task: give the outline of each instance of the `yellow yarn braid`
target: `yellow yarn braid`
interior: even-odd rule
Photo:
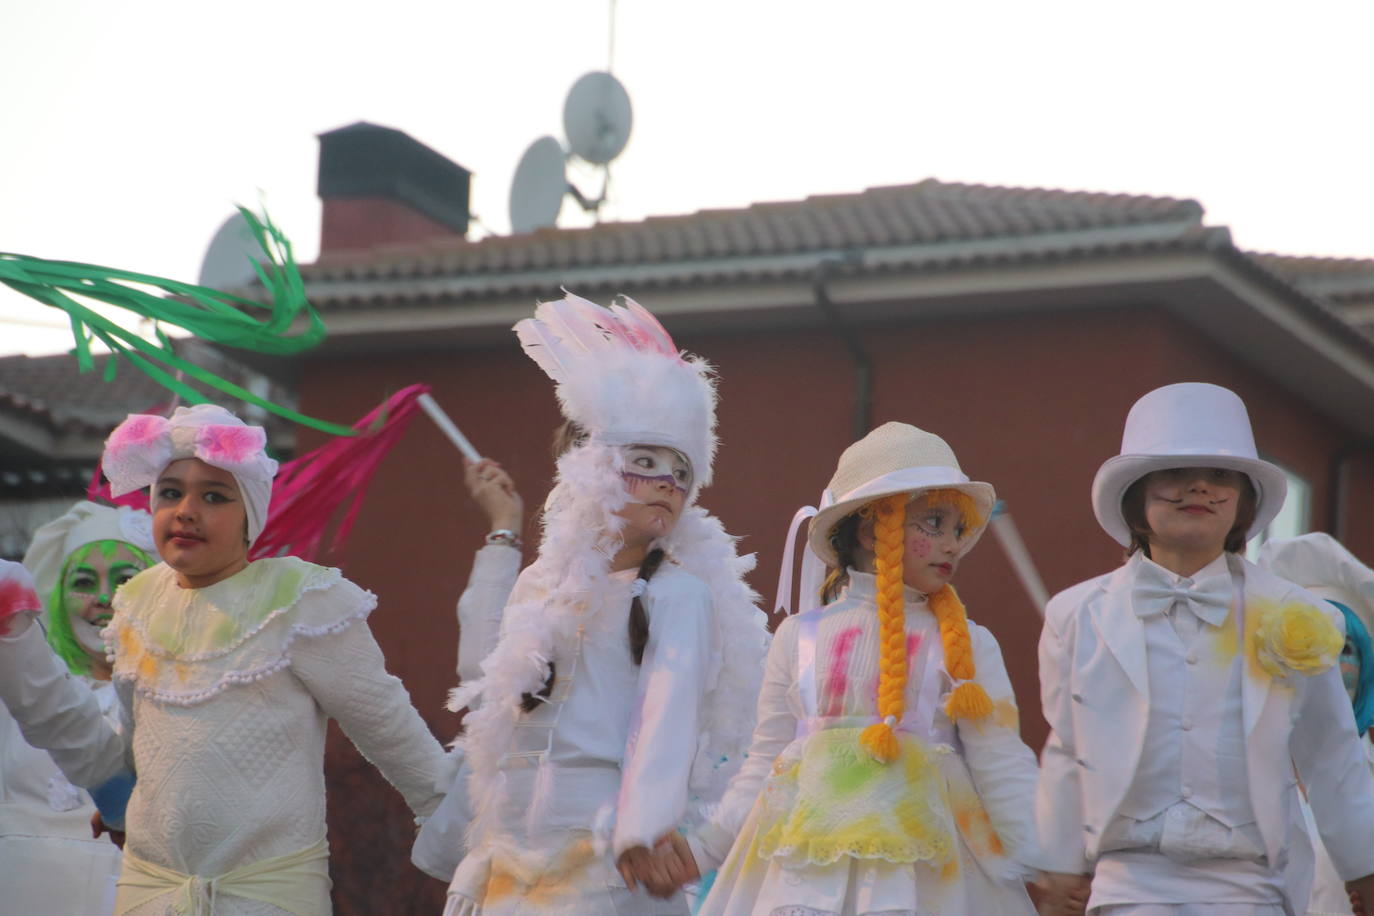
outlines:
[[[952,586],[947,584],[929,597],[927,604],[939,623],[946,667],[949,674],[957,683],[946,702],[946,712],[951,720],[983,718],[991,714],[993,706],[983,687],[973,681],[976,673],[964,606]]]
[[[905,493],[882,498],[875,503],[875,565],[880,647],[879,659],[878,714],[885,720],[869,726],[861,733],[860,743],[878,762],[889,763],[897,758],[898,742],[890,722],[901,721],[904,711],[904,697],[908,675],[903,587],[903,558],[907,499]]]

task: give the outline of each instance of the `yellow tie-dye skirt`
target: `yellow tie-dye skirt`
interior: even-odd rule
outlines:
[[[859,745],[860,728],[841,727],[817,731],[794,741],[781,755],[699,912],[699,916],[858,916],[865,914],[1034,914],[1032,905],[984,809],[962,758],[949,745],[933,745],[899,731],[900,756],[890,764],[877,763]]]

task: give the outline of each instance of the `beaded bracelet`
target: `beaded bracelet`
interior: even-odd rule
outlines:
[[[522,549],[523,543],[518,533],[510,529],[497,529],[488,533],[485,537],[485,543],[488,545],[503,545],[511,547],[517,550]]]

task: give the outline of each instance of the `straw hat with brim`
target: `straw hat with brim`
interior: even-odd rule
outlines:
[[[957,489],[971,497],[979,511],[981,523],[966,534],[965,543],[970,548],[984,531],[995,501],[995,491],[989,483],[971,481],[961,470],[952,449],[938,436],[905,423],[887,422],[847,448],[841,456],[836,471],[822,497],[821,505],[809,528],[808,542],[812,550],[828,565],[840,564],[829,538],[833,529],[845,517],[877,499],[900,493],[915,495],[922,491],[935,488]]]
[[[1122,546],[1130,545],[1131,533],[1121,508],[1124,495],[1132,484],[1153,471],[1189,467],[1220,468],[1245,472],[1256,489],[1256,514],[1246,536],[1247,540],[1264,530],[1282,508],[1288,485],[1283,470],[1258,458],[1246,407],[1239,397],[1227,389],[1206,383],[1181,383],[1158,388],[1139,399],[1127,415],[1120,455],[1107,460],[1097,471],[1091,495],[1096,518],[1107,533]]]

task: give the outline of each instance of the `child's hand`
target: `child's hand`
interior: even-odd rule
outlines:
[[[1083,916],[1090,896],[1091,880],[1090,875],[1046,872],[1043,876],[1042,886],[1044,893],[1044,903],[1041,912],[1047,916]]]
[[[104,833],[109,833],[111,842],[122,850],[125,844],[125,832],[108,827],[103,821],[98,811],[92,814],[90,822],[93,837],[97,839]]]
[[[36,615],[41,612],[41,603],[37,595],[32,577],[21,564],[10,561],[0,560],[0,636],[8,635],[20,614]]]
[[[484,512],[493,530],[506,529],[520,533],[523,519],[523,501],[506,471],[494,460],[485,458],[478,462],[473,463],[465,459],[464,481],[471,497]]]
[[[670,897],[676,889],[669,876],[665,865],[647,847],[637,846],[626,850],[617,860],[617,867],[627,886],[632,890],[642,883],[650,895],[661,898]]]
[[[1374,916],[1374,911],[1370,910],[1374,903],[1374,873],[1346,883],[1346,888],[1349,894],[1352,910],[1355,916]]]
[[[675,890],[684,884],[701,878],[699,870],[687,839],[679,831],[673,830],[665,834],[655,843],[654,855],[662,864]]]

